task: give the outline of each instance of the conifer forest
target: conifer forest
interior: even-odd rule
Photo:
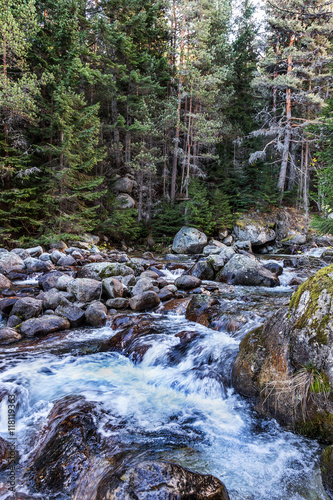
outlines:
[[[33,242],[45,243],[87,231],[103,234],[112,242],[138,242],[156,249],[170,243],[175,233],[184,224],[199,228],[211,236],[229,228],[240,213],[251,208],[266,212],[271,206],[291,206],[301,210],[316,228],[325,233],[332,229],[333,189],[333,129],[332,70],[333,2],[325,0],[267,0],[262,4],[248,0],[53,0],[0,0],[1,73],[0,78],[0,234],[3,245]]]

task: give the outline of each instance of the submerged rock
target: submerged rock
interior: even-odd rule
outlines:
[[[173,242],[172,249],[176,254],[198,254],[202,252],[204,247],[207,245],[207,236],[201,231],[195,228],[187,227],[185,226],[180,229],[176,235]]]
[[[235,389],[245,396],[257,398],[259,410],[264,414],[275,418],[283,425],[296,430],[305,435],[333,443],[333,270],[333,265],[322,269],[302,284],[294,294],[287,308],[279,310],[261,327],[249,333],[243,340],[233,368],[233,384]]]
[[[217,281],[227,283],[233,285],[258,286],[274,287],[280,284],[278,277],[262,265],[256,258],[240,254],[235,254],[227,263],[218,275],[216,279]]]
[[[184,468],[177,464],[163,461],[147,461],[131,467],[116,474],[105,475],[99,485],[97,491],[96,500],[114,499],[118,498],[122,500],[143,499],[156,499],[167,500],[171,499],[206,500],[228,500],[229,496],[224,484],[218,479],[211,475],[203,475]]]

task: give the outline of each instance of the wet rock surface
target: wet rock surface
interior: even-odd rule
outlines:
[[[234,285],[257,286],[264,286],[271,287],[278,286],[280,283],[278,277],[266,268],[256,259],[247,255],[235,254],[227,263],[217,277],[217,281],[218,281]]]
[[[174,463],[158,461],[147,461],[127,469],[117,474],[113,474],[104,478],[98,488],[97,493],[96,500],[103,500],[107,498],[117,498],[125,500],[131,500],[135,498],[147,498],[164,500],[173,499],[212,500],[229,500],[229,495],[223,483],[213,476],[199,474],[186,469]]]

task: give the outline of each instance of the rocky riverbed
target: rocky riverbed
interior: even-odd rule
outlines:
[[[135,257],[119,251],[100,251],[92,240],[68,247],[58,245],[46,253],[41,247],[0,252],[2,298],[0,304],[2,317],[0,366],[1,416],[1,498],[14,498],[8,484],[8,455],[10,440],[7,412],[11,401],[15,401],[15,498],[70,499],[134,498],[167,498],[172,494],[178,499],[194,494],[193,498],[272,499],[325,499],[318,463],[322,445],[282,429],[274,419],[263,418],[255,411],[253,402],[235,393],[232,387],[231,372],[241,342],[248,333],[259,327],[277,310],[288,305],[291,294],[308,276],[330,262],[329,249],[296,257],[257,258],[241,249],[212,241],[202,247],[201,254],[175,254],[159,257],[149,253]]]

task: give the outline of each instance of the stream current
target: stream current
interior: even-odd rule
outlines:
[[[328,499],[323,489],[318,464],[321,447],[316,441],[306,439],[283,429],[273,420],[263,418],[256,413],[251,402],[235,393],[231,385],[231,369],[242,338],[277,309],[287,303],[293,290],[287,284],[297,271],[285,268],[281,278],[281,286],[274,288],[229,286],[215,283],[219,290],[213,294],[229,306],[217,332],[189,321],[181,314],[156,312],[151,315],[155,331],[143,339],[151,345],[140,364],[116,352],[90,353],[81,349],[92,342],[109,338],[117,333],[108,326],[99,329],[83,328],[27,343],[3,348],[0,355],[0,389],[16,396],[17,405],[16,424],[17,445],[21,458],[17,473],[17,488],[30,494],[22,478],[25,466],[38,446],[38,439],[54,402],[67,395],[81,395],[101,406],[105,412],[98,431],[106,437],[114,432],[127,449],[132,447],[142,459],[149,458],[170,460],[197,472],[213,474],[224,482],[232,500]],[[0,407],[0,434],[7,440],[7,401],[5,397]],[[194,339],[183,348],[177,333],[187,331],[197,334]],[[40,495],[44,500],[69,497]],[[0,481],[6,483],[6,472],[1,472]],[[0,499],[11,498],[5,493]],[[164,271],[171,278],[170,271]]]

